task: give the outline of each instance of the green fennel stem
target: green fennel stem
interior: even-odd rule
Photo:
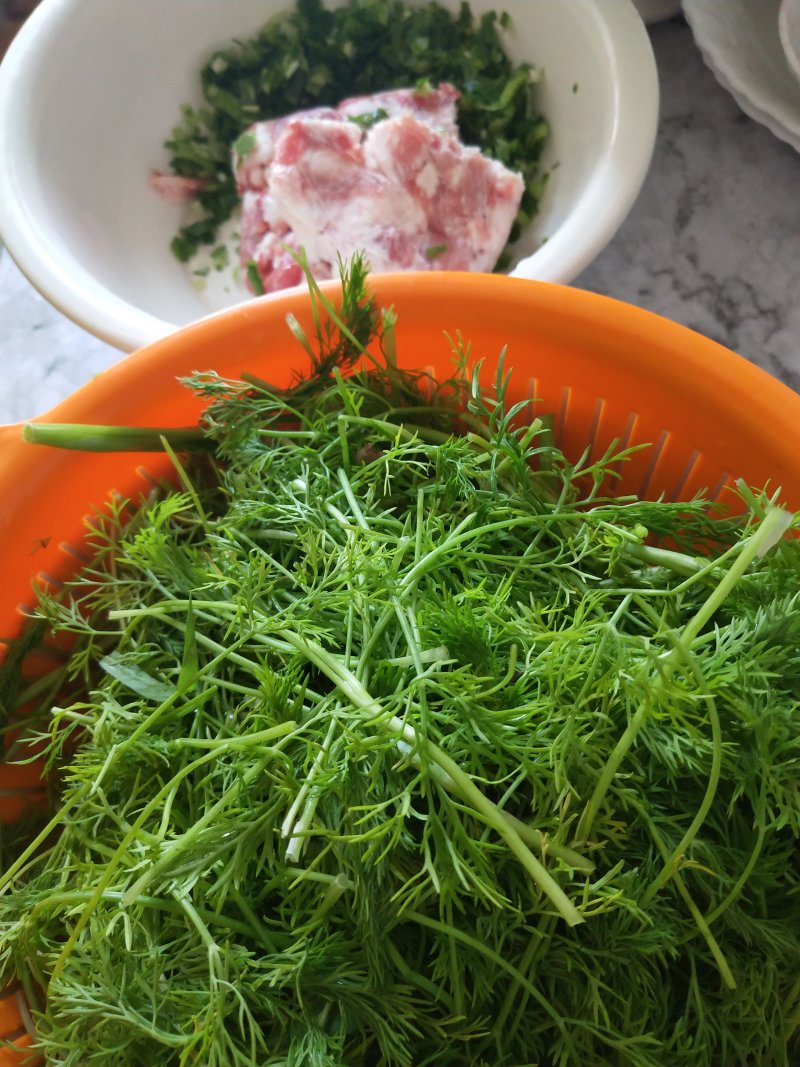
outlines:
[[[676,886],[708,946],[719,969],[722,978],[727,988],[736,989],[736,982],[734,977],[716,938],[712,932],[706,919],[700,911],[690,894],[681,875],[676,870],[672,876]],[[638,811],[647,824],[650,832],[665,863],[665,867],[669,865],[671,857],[667,848],[651,817],[645,812],[641,804],[635,802]]]
[[[649,698],[643,701],[630,721],[606,763],[580,818],[576,835],[579,842],[589,840],[594,821],[613,779],[651,713],[654,693],[662,687],[677,668],[682,657],[691,652],[691,644],[728,596],[753,561],[775,543],[776,538],[787,529],[792,515],[776,506],[769,510],[754,532],[742,544],[741,550],[729,569],[694,616],[683,628],[672,649],[663,659],[659,673],[653,680]]]
[[[503,817],[502,813],[474,784],[455,762],[429,740],[424,747],[427,757],[447,774],[460,794],[503,839],[528,872],[535,883],[546,896],[569,925],[574,926],[584,921],[578,909],[571,903],[555,880],[524,844],[515,828]],[[353,673],[342,666],[317,643],[287,630],[284,634],[285,639],[318,666],[356,706],[364,711],[378,714],[384,709],[364,688]],[[382,719],[382,726],[412,746],[416,746],[419,741],[413,727],[394,716]]]
[[[163,452],[165,439],[176,451],[213,451],[214,445],[201,429],[195,428],[176,428],[124,427],[109,425],[87,425],[30,422],[24,425],[22,431],[23,439],[29,443],[72,450],[92,452]]]

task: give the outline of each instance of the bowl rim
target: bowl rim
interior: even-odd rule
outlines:
[[[649,169],[657,134],[660,99],[656,63],[647,29],[632,0],[616,0],[612,5],[594,0],[581,0],[582,5],[589,5],[601,31],[602,46],[616,78],[610,141],[568,219],[532,253],[509,272],[510,276],[569,284],[605,247],[633,206]],[[54,308],[99,339],[125,352],[135,351],[187,325],[170,322],[132,304],[82,270],[61,262],[40,234],[4,161],[9,159],[23,123],[15,118],[15,101],[25,97],[35,79],[37,66],[57,37],[62,23],[86,0],[41,0],[14,38],[0,66],[0,235],[9,254],[27,279]],[[635,92],[619,93],[619,84],[635,86]]]
[[[800,81],[800,3],[796,0],[781,0],[778,15],[778,29],[780,42],[789,68],[795,78]]]

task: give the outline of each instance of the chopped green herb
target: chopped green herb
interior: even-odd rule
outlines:
[[[232,148],[240,160],[244,158],[256,144],[256,136],[251,132],[246,132],[237,138]]]
[[[214,269],[218,271],[223,269],[229,265],[229,251],[226,245],[220,245],[213,250],[211,254],[211,261]]]
[[[440,244],[431,246],[425,250],[425,257],[429,260],[433,260],[443,254],[447,251],[447,246],[443,244]]]
[[[677,503],[604,496],[609,474],[624,454],[569,462],[525,403],[512,404],[502,359],[494,382],[482,385],[458,347],[451,382],[397,366],[392,314],[375,307],[357,262],[334,309],[314,286],[316,329],[312,339],[292,325],[314,368],[286,389],[199,372],[186,383],[209,401],[199,439],[214,451],[175,462],[181,485],[130,516],[118,499],[94,534],[95,559],[58,597],[43,596],[32,636],[0,668],[6,710],[33,704],[30,730],[54,773],[52,817],[9,842],[0,883],[0,981],[21,981],[32,1001],[38,1048],[49,1067],[165,1065],[352,1067],[588,1067],[792,1067],[800,1052],[800,593],[800,524],[770,499],[742,488],[743,516],[712,515],[703,499]],[[20,665],[47,625],[69,656],[29,686]],[[85,429],[59,430],[72,445]]]
[[[184,263],[204,244],[214,243],[219,226],[231,216],[239,202],[230,163],[231,145],[242,156],[252,147],[245,130],[253,122],[320,105],[336,106],[343,98],[414,85],[420,90],[446,80],[461,91],[457,120],[464,143],[475,145],[523,175],[525,187],[520,214],[511,232],[510,244],[518,239],[524,219],[534,218],[546,179],[539,162],[550,129],[537,104],[537,72],[528,64],[514,65],[503,48],[502,33],[514,31],[508,16],[491,12],[475,16],[466,2],[454,14],[432,1],[416,7],[401,0],[348,0],[331,10],[320,0],[298,0],[297,5],[271,20],[255,37],[237,42],[213,55],[200,74],[205,103],[198,108],[183,106],[181,120],[166,143],[174,174],[204,179],[204,186],[196,201],[202,219],[182,228],[172,245],[175,255]]]
[[[347,119],[364,129],[368,129],[376,123],[388,118],[388,112],[383,108],[377,108],[372,111],[356,115],[349,115]]]
[[[246,271],[248,281],[252,290],[255,295],[263,295],[265,291],[262,280],[260,276],[256,262],[253,260],[248,260]]]

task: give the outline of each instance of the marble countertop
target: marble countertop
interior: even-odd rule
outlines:
[[[705,65],[687,24],[679,17],[649,26],[661,83],[661,117],[654,158],[640,196],[614,240],[572,284],[630,302],[688,326],[730,347],[800,392],[800,154],[743,113]],[[0,250],[0,423],[19,421],[43,412],[95,374],[122,357],[120,353],[71,323],[39,296],[19,272],[7,252]]]

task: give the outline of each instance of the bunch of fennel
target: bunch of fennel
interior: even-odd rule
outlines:
[[[389,315],[373,307],[362,264],[353,264],[338,309],[320,299],[312,376],[285,390],[200,373],[187,383],[210,400],[198,433],[158,437],[177,465],[178,487],[138,505],[113,500],[92,533],[93,559],[58,596],[41,595],[37,622],[8,654],[0,681],[7,720],[25,705],[28,741],[44,752],[52,807],[6,834],[0,879],[0,978],[26,991],[37,1047],[49,1065],[397,1067],[614,1064],[635,1067],[784,1067],[797,1062],[800,1019],[800,608],[795,520],[763,496],[743,489],[743,516],[712,516],[704,500],[675,504],[604,495],[618,455],[569,463],[541,423],[522,420],[503,367],[487,389],[459,350],[447,383],[397,369]],[[24,656],[40,643],[56,658],[49,673],[26,679]],[[62,443],[81,448],[80,430],[54,430]],[[26,759],[25,739],[16,738],[5,758]],[[367,347],[383,354],[353,370]]]

